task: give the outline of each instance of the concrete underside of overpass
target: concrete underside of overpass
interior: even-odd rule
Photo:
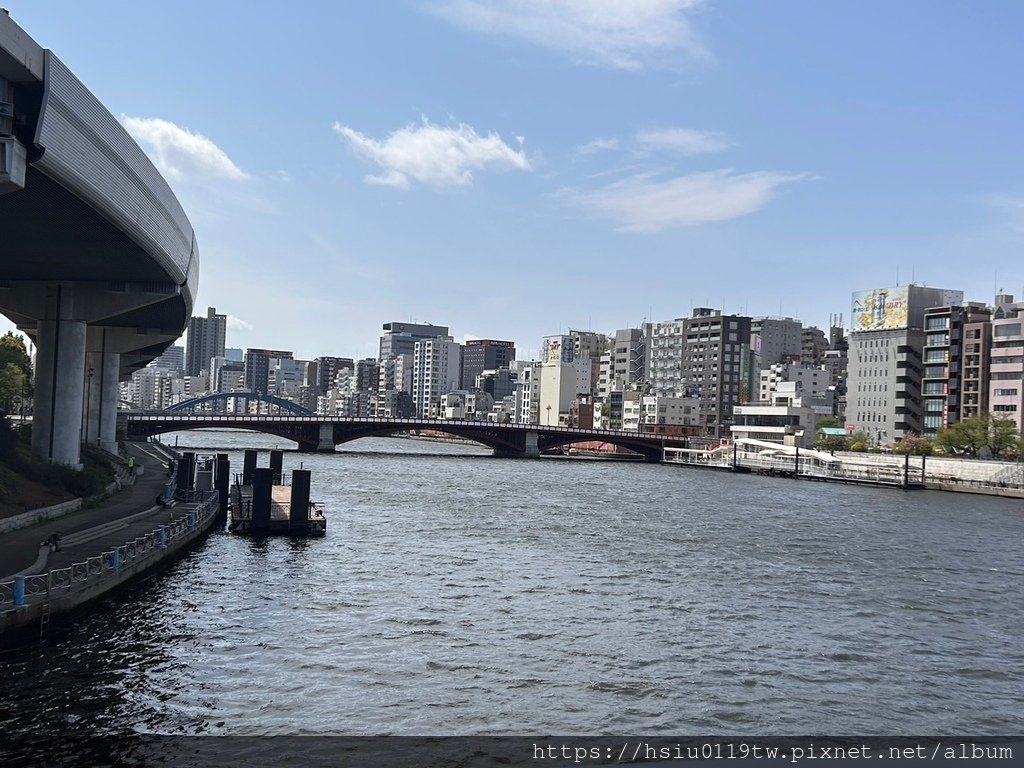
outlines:
[[[161,354],[186,328],[198,282],[198,257],[193,230],[170,188],[120,124],[51,52],[42,48],[4,13],[0,17],[0,310],[31,338],[36,346],[32,453],[40,459],[77,467],[83,441],[116,452],[116,424],[119,381]]]

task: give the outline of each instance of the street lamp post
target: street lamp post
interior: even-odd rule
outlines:
[[[551,406],[550,404],[546,406],[547,414],[547,426],[551,427],[550,426],[550,418]]]

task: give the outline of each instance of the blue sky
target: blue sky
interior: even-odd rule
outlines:
[[[989,301],[996,286],[1018,295],[1024,291],[1024,107],[1018,78],[1024,69],[1024,5],[1013,2],[775,2],[695,0],[504,0],[430,0],[365,3],[178,0],[174,3],[3,0],[16,22],[60,57],[126,126],[164,172],[196,227],[202,255],[197,315],[210,304],[231,316],[228,345],[293,349],[299,357],[375,355],[382,321],[406,320],[449,325],[454,335],[513,339],[523,357],[539,348],[540,337],[574,327],[605,331],[689,314],[694,304],[765,316],[783,313],[824,327],[831,312],[848,315],[851,291],[910,281],[965,290],[969,299]]]

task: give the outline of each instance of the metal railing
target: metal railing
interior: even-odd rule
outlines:
[[[482,429],[492,429],[570,433],[636,438],[645,441],[667,441],[672,442],[684,440],[683,436],[628,430],[589,429],[578,427],[513,422],[503,423],[480,420],[428,418],[342,417],[320,416],[300,416],[271,414],[251,415],[175,414],[130,414],[127,421],[138,423],[201,423],[205,422],[236,423],[285,423],[308,424],[367,425],[379,424],[386,425],[402,425],[412,429],[436,430],[446,426],[475,427]]]
[[[219,511],[218,498],[214,496],[205,500],[186,513],[173,518],[166,524],[101,554],[60,569],[54,569],[42,574],[15,577],[11,581],[0,582],[0,610],[17,609],[31,602],[45,601],[89,587],[119,575],[121,570],[154,556],[156,552],[164,550],[170,543],[190,534]]]

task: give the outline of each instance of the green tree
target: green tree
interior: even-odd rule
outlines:
[[[985,447],[995,456],[1008,449],[1012,449],[1018,438],[1018,433],[1015,423],[1008,417],[985,414],[980,416],[969,418],[939,430],[935,443],[943,448],[954,452],[975,455]]]
[[[8,413],[15,412],[15,398],[21,396],[24,389],[26,376],[22,369],[14,363],[0,364],[0,409]]]
[[[24,397],[31,394],[31,382],[32,369],[31,360],[21,337],[11,332],[7,332],[4,336],[0,337],[0,405],[4,410],[11,411],[13,403],[15,397]]]
[[[832,417],[823,417],[816,420],[815,424],[815,428],[819,430],[826,427],[835,427],[839,426],[838,418]]]
[[[989,439],[988,445],[994,456],[999,456],[1012,450],[1015,446],[1020,436],[1015,423],[1010,417],[1003,415],[992,416],[990,420]]]

